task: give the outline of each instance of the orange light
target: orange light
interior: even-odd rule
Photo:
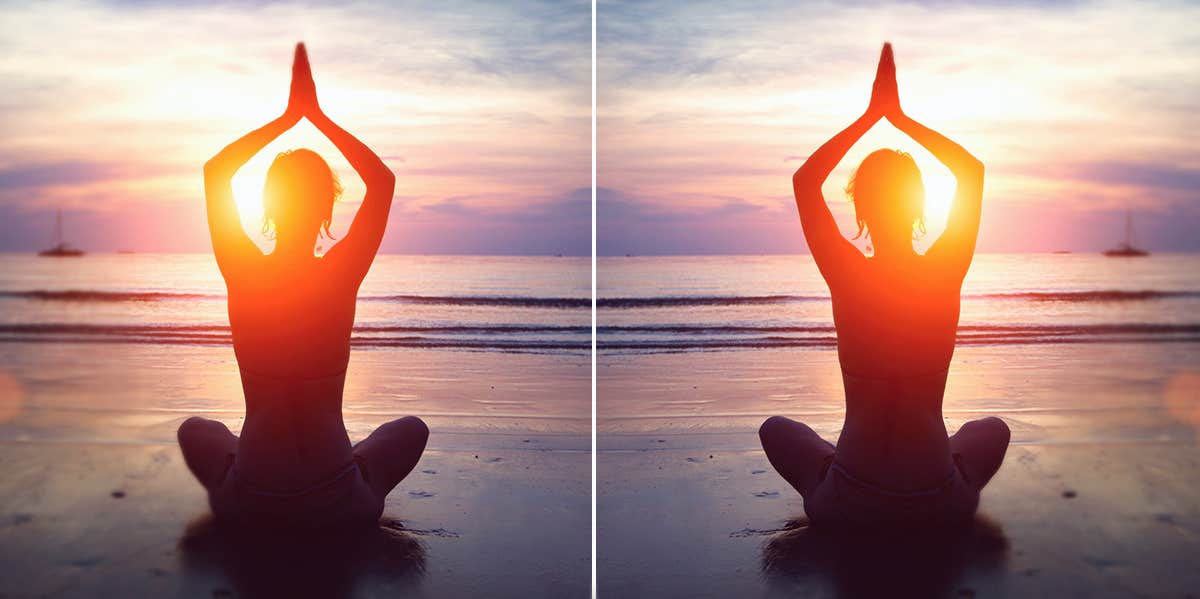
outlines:
[[[265,172],[244,172],[249,169],[243,169],[233,177],[232,182],[233,194],[242,224],[253,237],[261,230],[261,223],[263,216],[263,186],[265,178]]]

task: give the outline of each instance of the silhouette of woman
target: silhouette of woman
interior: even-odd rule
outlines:
[[[297,44],[290,95],[285,114],[231,144],[206,163],[204,170],[208,219],[216,262],[227,284],[229,318],[246,401],[246,415],[240,438],[219,422],[192,416],[179,427],[178,440],[188,467],[209,493],[210,505],[219,520],[234,520],[250,524],[321,525],[377,522],[386,495],[414,468],[424,449],[429,431],[419,418],[408,417],[386,423],[352,448],[342,419],[341,406],[357,292],[382,241],[394,190],[395,175],[369,148],[331,121],[319,107],[305,48]],[[270,167],[264,189],[264,228],[274,232],[275,250],[264,256],[242,230],[230,181],[235,172],[271,141],[304,118],[308,118],[339,149],[366,183],[366,196],[345,238],[319,258],[313,248],[322,230],[328,234],[333,204],[341,189],[329,166],[313,151],[302,149],[279,154]]]
[[[835,447],[804,424],[777,415],[760,427],[760,439],[771,464],[804,498],[805,511],[813,523],[873,524],[893,522],[943,522],[968,520],[976,511],[980,491],[1001,465],[1009,440],[1008,426],[995,416],[967,423],[949,438],[942,418],[942,401],[959,318],[961,285],[973,256],[980,221],[984,165],[956,143],[910,119],[900,108],[891,45],[884,44],[868,109],[860,118],[817,150],[794,174],[793,184],[802,227],[814,260],[830,289],[846,400],[845,423]],[[824,181],[853,144],[882,117],[918,142],[949,168],[957,179],[957,189],[944,232],[923,256],[913,250],[914,231],[923,231],[924,189],[916,164],[907,154],[885,149],[870,154],[858,168],[846,190],[854,202],[860,232],[868,231],[874,254],[867,258],[842,236],[820,191]]]

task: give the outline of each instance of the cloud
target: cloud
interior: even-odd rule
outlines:
[[[139,165],[135,167],[124,163],[75,160],[71,161],[32,163],[0,168],[0,191],[58,186],[69,186],[117,180],[126,180],[153,177],[180,172],[175,168],[163,165]]]
[[[1067,164],[1062,170],[1062,176],[1071,177],[1077,180],[1093,183],[1157,189],[1185,192],[1194,198],[1200,199],[1200,168],[1190,168],[1167,164],[1109,161],[1098,161],[1084,164]]]
[[[582,1],[558,2],[527,0],[511,3],[357,2],[332,6],[327,3],[59,2],[0,6],[0,75],[6,82],[0,109],[0,205],[43,219],[59,206],[74,213],[95,212],[136,224],[145,206],[164,205],[181,215],[203,201],[199,166],[223,146],[281,113],[286,98],[292,45],[300,39],[307,43],[322,105],[333,118],[385,158],[398,175],[397,192],[423,207],[458,197],[496,211],[558,197],[588,178],[590,157],[590,4]],[[346,183],[346,203],[339,207],[339,219],[362,197],[362,185],[336,148],[305,123],[268,147],[241,171],[243,177],[261,177],[276,151],[309,146],[323,155]],[[201,234],[176,237],[205,240],[202,220],[180,222]],[[108,248],[120,240],[95,240]],[[205,241],[189,251],[209,251]],[[453,239],[438,244],[453,251]]]
[[[68,185],[109,180],[120,177],[120,165],[104,163],[72,162],[58,162],[24,165],[0,169],[0,189],[20,189],[53,185]]]
[[[881,41],[894,42],[902,102],[907,112],[960,143],[987,164],[986,215],[1029,214],[1053,219],[1054,239],[1076,249],[1105,247],[1110,237],[1076,216],[1090,212],[1097,223],[1122,218],[1127,207],[1146,213],[1146,226],[1177,236],[1190,227],[1158,221],[1168,216],[1200,227],[1200,196],[1195,166],[1200,144],[1191,134],[1200,124],[1192,98],[1200,97],[1200,60],[1190,22],[1200,19],[1200,4],[1160,1],[1151,7],[1105,2],[956,3],[939,1],[898,3],[690,2],[601,2],[598,8],[598,148],[600,185],[637,204],[644,216],[673,223],[684,217],[708,238],[680,237],[678,247],[664,241],[673,237],[648,225],[637,225],[657,253],[713,252],[718,248],[791,248],[794,243],[773,241],[786,232],[754,213],[696,215],[687,204],[710,195],[736,197],[751,206],[786,206],[790,173],[814,150],[865,110]],[[929,153],[884,122],[854,146],[824,188],[836,214],[848,213],[840,193],[851,168],[875,147],[890,147],[912,152],[927,180],[952,191],[950,173]],[[985,219],[980,250],[1014,247],[1004,235],[1013,220],[995,215],[995,226]],[[1187,239],[1154,238],[1151,248],[1195,244]],[[620,233],[624,245],[639,246],[626,229]],[[755,225],[764,227],[758,239],[747,241]],[[1049,201],[1053,209],[1031,208]]]
[[[495,198],[466,196],[454,198],[425,207],[418,207],[399,213],[394,211],[389,224],[389,234],[384,246],[385,251],[400,253],[449,253],[587,256],[591,253],[590,219],[591,213],[591,188],[577,188],[553,196],[532,200],[525,198],[522,206],[515,208],[508,205],[509,198],[501,198],[504,208],[495,207]]]
[[[789,198],[775,198],[773,203],[766,205],[751,202],[739,197],[698,194],[672,198],[669,203],[657,198],[634,196],[611,188],[600,188],[597,192],[597,247],[599,255],[720,254],[725,253],[748,254],[781,254],[802,252],[805,247],[798,220]]]

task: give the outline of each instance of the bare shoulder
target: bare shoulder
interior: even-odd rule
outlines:
[[[933,300],[942,299],[958,301],[960,295],[965,273],[956,265],[949,264],[938,256],[929,254],[918,256],[916,261],[917,267],[913,269],[912,275],[914,287],[922,290],[922,295]]]

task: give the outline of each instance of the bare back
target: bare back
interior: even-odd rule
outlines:
[[[255,257],[241,263],[235,274],[226,275],[229,314],[234,350],[239,366],[247,412],[241,435],[236,467],[242,476],[272,490],[300,488],[347,464],[352,456],[342,417],[342,394],[348,361],[357,285],[336,274],[322,258],[286,258],[274,254]]]
[[[953,353],[959,309],[959,285],[956,279],[947,280],[925,262],[925,257],[915,254],[885,262],[878,258],[861,258],[852,278],[837,278],[830,284],[846,400],[846,418],[838,443],[838,461],[848,468],[897,489],[920,488],[944,478],[951,465],[941,408],[949,362]],[[903,452],[894,449],[903,446]]]
[[[306,261],[284,261],[272,254],[261,258],[245,272],[226,280],[229,291],[229,314],[235,352],[241,369],[260,376],[287,379],[312,379],[344,374],[349,360],[350,338],[355,314],[357,285],[337,273],[322,258],[314,257]]]
[[[960,308],[960,281],[953,277],[947,278],[927,263],[924,256],[914,255],[893,263],[885,263],[878,259],[863,258],[858,277],[831,286],[834,322],[837,330],[839,358],[843,371],[854,377],[870,379],[906,379],[945,372],[952,357]]]

